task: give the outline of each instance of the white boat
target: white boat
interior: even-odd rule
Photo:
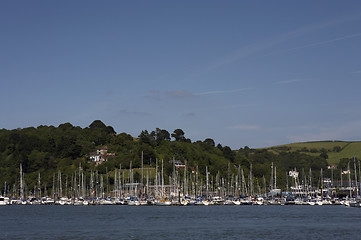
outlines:
[[[82,206],[83,205],[83,201],[76,199],[75,198],[73,205],[76,206]]]
[[[32,201],[32,205],[41,205],[42,203],[40,199],[36,199]]]
[[[160,206],[171,206],[171,201],[170,201],[166,199],[160,199],[162,200],[157,200],[155,201],[155,205]]]
[[[58,204],[61,205],[66,205],[68,201],[68,198],[62,197],[60,199],[56,201],[57,206]]]
[[[13,205],[20,205],[21,204],[21,200],[19,199],[11,199],[10,204]]]
[[[270,199],[267,201],[267,205],[278,205],[281,204],[277,201],[279,200],[274,199]]]
[[[141,205],[139,201],[137,200],[130,200],[132,201],[128,201],[128,205],[131,206],[140,206]]]
[[[184,199],[181,199],[180,204],[184,206],[188,205],[189,203],[186,199],[182,198]]]
[[[143,206],[148,205],[148,201],[144,199],[140,200],[139,201],[140,205]]]
[[[115,204],[118,205],[124,205],[125,204],[124,200],[120,199],[121,198],[116,198],[114,201]]]
[[[240,198],[241,205],[253,205],[253,201],[252,197],[248,196],[250,197],[242,198]]]
[[[224,205],[234,205],[234,202],[232,200],[228,199],[224,201]]]
[[[9,205],[10,203],[10,201],[8,197],[4,197],[0,196],[0,205]]]
[[[55,203],[54,199],[53,199],[49,197],[43,197],[42,200],[42,204],[45,205],[53,205]]]
[[[214,196],[214,198],[213,196],[211,200],[214,204],[219,205],[220,205],[224,203],[222,198],[219,196]]]
[[[211,202],[204,200],[202,201],[203,205],[207,206],[211,204],[209,203]]]
[[[257,205],[264,205],[264,199],[262,197],[258,197],[255,203]]]
[[[313,206],[316,204],[315,201],[308,201],[308,203],[307,201],[308,205]]]
[[[195,203],[195,205],[204,205],[203,202],[204,201],[199,200],[198,202],[198,199]]]
[[[108,199],[101,199],[99,203],[101,205],[113,205],[114,203],[112,200]]]

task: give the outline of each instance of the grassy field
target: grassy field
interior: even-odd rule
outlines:
[[[332,164],[338,163],[340,159],[345,158],[350,158],[355,157],[359,159],[361,158],[361,142],[350,142],[346,145],[345,145],[341,152],[332,152],[328,153],[329,159],[328,157],[328,161],[331,165]]]
[[[145,179],[148,174],[149,178],[155,178],[155,174],[156,170],[155,168],[150,168],[147,166],[145,166],[143,170],[144,177]],[[122,177],[123,175],[125,179],[129,179],[130,175],[130,170],[128,169],[122,169]],[[140,177],[141,175],[141,168],[134,168],[132,169],[133,173],[133,177],[135,174],[139,174]],[[114,171],[110,171],[112,172],[109,172],[109,176],[112,177],[114,176]],[[119,174],[119,169],[118,172]],[[160,169],[159,170],[160,172]]]
[[[321,150],[323,148],[329,151],[332,151],[334,147],[340,146],[342,148],[348,145],[351,142],[332,141],[324,141],[320,142],[306,142],[294,143],[283,145],[272,147],[274,148],[285,147],[289,147],[290,149],[290,151],[300,151],[305,148],[310,150],[311,149]]]
[[[287,151],[291,152],[298,151],[306,154],[315,155],[319,155],[324,148],[327,152],[329,164],[336,164],[343,158],[351,158],[355,157],[361,159],[361,141],[354,142],[338,141],[321,141],[319,142],[308,142],[294,143],[283,145],[275,146],[267,149],[273,152],[277,153],[278,152]],[[335,147],[340,148],[336,151]]]

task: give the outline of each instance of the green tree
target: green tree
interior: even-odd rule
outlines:
[[[106,125],[100,120],[94,120],[89,126],[90,129],[105,129],[106,127]]]
[[[234,162],[235,158],[235,152],[231,150],[232,149],[228,146],[226,146],[222,148],[222,150],[224,157],[228,159],[232,162]]]
[[[156,128],[156,130],[151,132],[151,134],[150,134],[157,143],[158,145],[163,141],[170,141],[170,136],[169,132],[163,129]]]
[[[102,130],[107,133],[110,134],[116,134],[116,133],[113,128],[114,127],[108,126],[107,126],[100,120],[96,120],[92,122],[89,126],[89,128],[95,130],[93,129],[98,129]]]
[[[215,143],[213,139],[209,138],[208,138],[204,140],[204,143],[208,145],[209,146],[214,147],[215,145]]]
[[[175,140],[176,141],[185,142],[186,140],[185,136],[183,135],[185,134],[183,130],[181,129],[176,129],[171,135]]]
[[[323,151],[320,155],[320,157],[325,158],[323,159],[328,159],[328,154],[324,152]]]
[[[335,146],[333,149],[334,152],[339,152],[343,149],[339,146]]]
[[[151,144],[154,140],[153,136],[146,130],[143,130],[139,136],[138,137],[141,143]]]

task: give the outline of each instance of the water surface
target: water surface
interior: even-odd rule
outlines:
[[[357,239],[361,238],[360,232],[361,220],[361,208],[348,208],[341,206],[188,206],[184,207],[130,206],[33,206],[13,205],[13,206],[0,206],[0,239]]]

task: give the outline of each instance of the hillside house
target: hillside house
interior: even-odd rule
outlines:
[[[108,148],[107,146],[103,146],[100,148],[95,152],[89,154],[89,158],[91,162],[93,162],[97,165],[101,164],[101,163],[105,162],[111,157],[115,157],[115,153],[108,153]]]

